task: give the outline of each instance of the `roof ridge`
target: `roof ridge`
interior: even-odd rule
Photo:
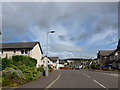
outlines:
[[[37,41],[33,42],[13,42],[1,43],[0,44],[8,44],[19,43],[38,43],[40,41]]]
[[[101,51],[113,51],[117,49],[110,49],[108,50],[98,50]]]

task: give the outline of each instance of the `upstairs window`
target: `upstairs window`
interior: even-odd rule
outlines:
[[[28,52],[28,50],[25,50],[25,54],[29,53]]]
[[[43,63],[45,63],[44,60]]]
[[[22,51],[21,49],[21,54],[28,54],[28,50],[24,49]]]
[[[24,54],[24,50],[21,50],[21,54]]]

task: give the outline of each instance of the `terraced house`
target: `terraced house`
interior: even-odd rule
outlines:
[[[0,46],[1,44],[0,51],[0,56],[1,58],[8,57],[8,58],[13,56],[16,55],[22,55],[31,57],[37,59],[37,63],[36,67],[39,67],[37,66],[42,64],[42,60],[41,62],[43,52],[41,46],[39,42],[20,42],[18,43],[1,43]]]

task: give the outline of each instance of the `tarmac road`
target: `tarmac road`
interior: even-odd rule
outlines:
[[[60,77],[48,88],[103,88],[107,90],[109,90],[111,88],[118,88],[118,80],[119,74],[117,73],[110,72],[98,71],[86,70],[83,69],[79,70],[61,70],[61,74]]]

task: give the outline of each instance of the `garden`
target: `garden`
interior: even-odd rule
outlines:
[[[40,67],[36,68],[37,60],[33,58],[27,56],[15,55],[17,56],[13,56],[10,58],[2,58],[0,59],[2,63],[1,65],[2,69],[0,73],[1,77],[0,80],[1,78],[1,82],[0,83],[2,87],[14,87],[25,83],[30,81],[35,80],[41,77],[42,75],[43,77],[43,72],[45,71],[43,67],[44,66],[38,66]],[[49,65],[49,71],[51,72],[53,70]]]

